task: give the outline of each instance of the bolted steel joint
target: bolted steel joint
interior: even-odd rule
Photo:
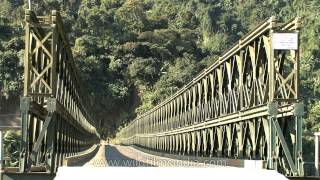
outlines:
[[[270,102],[270,104],[269,102],[267,106],[268,110],[268,115],[272,116],[276,116],[278,113],[278,103],[276,102]]]
[[[48,98],[47,104],[47,108],[48,112],[55,112],[57,108],[57,102],[56,98]]]
[[[31,97],[21,97],[20,100],[20,110],[23,112],[29,111],[30,107]]]
[[[295,103],[294,106],[294,116],[303,116],[304,114],[304,104],[300,102],[301,103]]]

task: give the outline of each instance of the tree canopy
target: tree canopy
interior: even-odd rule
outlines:
[[[301,0],[161,0],[73,0],[69,1],[61,0],[33,0],[33,10],[40,14],[47,14],[53,9],[59,10],[64,18],[65,28],[68,34],[76,63],[81,73],[83,84],[88,90],[92,96],[97,117],[104,122],[105,132],[115,132],[118,127],[126,123],[138,113],[144,112],[175,92],[201,70],[215,61],[219,55],[247,32],[263,20],[273,15],[282,21],[288,20],[296,16],[301,16],[303,25],[300,38],[301,44],[301,94],[306,106],[305,125],[306,130],[318,130],[320,125],[320,40],[320,18],[319,13],[320,1],[316,0],[305,1]],[[5,0],[0,2],[0,99],[19,95],[21,91],[23,46],[23,12],[27,2],[23,0]]]

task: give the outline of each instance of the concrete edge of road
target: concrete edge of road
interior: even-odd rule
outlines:
[[[228,166],[242,168],[251,168],[262,169],[266,169],[266,162],[262,160],[250,160],[230,159],[224,158],[204,157],[200,157],[188,155],[183,155],[171,153],[161,152],[155,151],[148,149],[135,145],[131,145],[131,147],[139,151],[156,156],[158,156],[177,160],[190,161],[201,163],[212,162],[225,162],[225,166]],[[312,176],[307,176],[305,177],[287,177],[288,179],[293,180],[320,180],[320,177]]]
[[[3,180],[54,180],[56,174],[52,173],[34,172],[25,173],[15,172],[1,172],[1,176],[0,179]]]
[[[184,155],[171,153],[161,152],[155,151],[141,147],[136,145],[132,145],[133,148],[143,152],[157,156],[164,157],[177,160],[188,161],[199,163],[209,164],[213,165],[222,166],[227,166],[243,168],[245,168],[266,169],[266,161],[262,160],[253,160],[233,159],[224,158],[206,157],[200,157],[193,155]]]
[[[63,166],[80,166],[84,164],[86,162],[93,158],[95,158],[94,157],[98,151],[101,145],[102,144],[95,144],[89,149],[85,151],[79,153],[73,156],[68,157],[64,158],[63,162]]]

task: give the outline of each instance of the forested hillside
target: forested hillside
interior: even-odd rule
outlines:
[[[135,117],[136,113],[141,113],[149,109],[180,88],[202,69],[216,61],[218,56],[247,32],[254,27],[261,21],[273,15],[280,21],[284,21],[296,16],[301,16],[303,22],[301,36],[301,97],[306,105],[305,130],[317,130],[320,126],[320,20],[320,0],[172,0],[32,0],[33,10],[40,14],[48,14],[53,9],[58,9],[62,14],[73,50],[74,57],[81,73],[84,88],[88,88],[91,95],[91,103],[95,110],[97,115],[104,123],[105,130],[112,133],[122,124]],[[21,95],[24,23],[23,22],[24,9],[28,7],[23,0],[1,0],[0,8],[0,107],[5,106],[5,100]]]

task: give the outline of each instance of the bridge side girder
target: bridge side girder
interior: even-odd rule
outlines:
[[[25,19],[26,23],[24,67],[24,89],[21,101],[22,119],[23,123],[22,128],[22,150],[20,160],[20,173],[31,172],[36,168],[49,173],[55,173],[58,167],[63,164],[63,159],[73,155],[88,148],[99,141],[99,133],[97,132],[96,125],[90,110],[86,93],[80,85],[80,81],[72,55],[69,43],[63,29],[63,24],[60,15],[57,11],[52,11],[51,15],[47,16],[36,16],[31,10],[26,10]]]
[[[294,19],[285,24],[277,23],[273,16],[262,23],[227,51],[213,64],[204,70],[189,83],[173,95],[149,111],[133,120],[130,124],[120,131],[119,136],[123,144],[134,144],[165,151],[171,152],[175,149],[181,154],[207,155],[211,156],[233,158],[258,159],[266,160],[268,168],[276,169],[287,175],[303,175],[302,161],[301,134],[302,113],[299,101],[299,48],[295,50],[275,50],[273,46],[272,37],[274,33],[299,33],[299,18]],[[174,140],[179,135],[181,139]],[[300,113],[295,113],[299,109]],[[180,144],[182,148],[176,146]]]

